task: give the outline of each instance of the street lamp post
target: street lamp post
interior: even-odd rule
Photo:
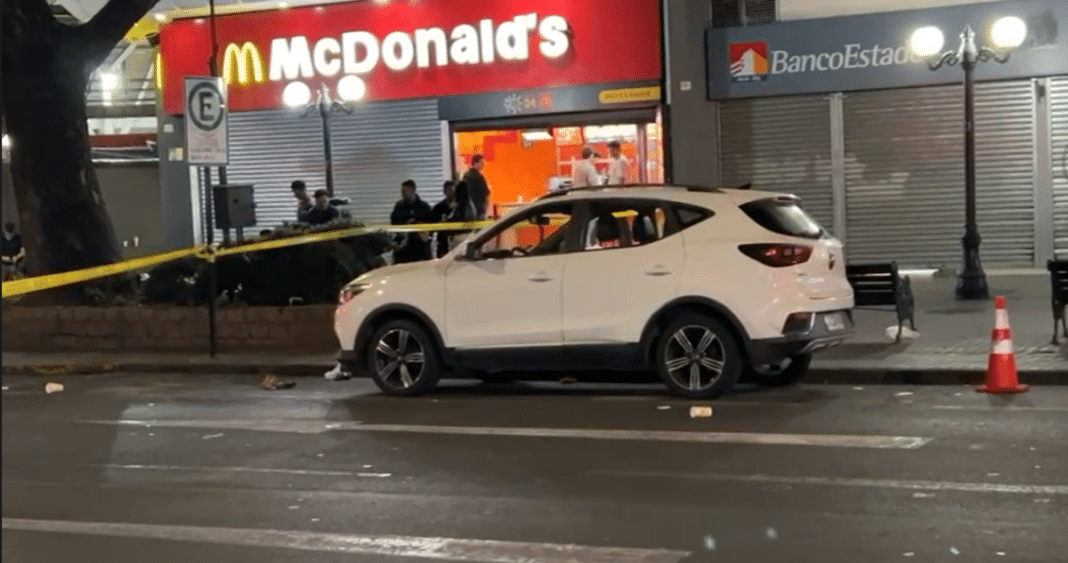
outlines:
[[[362,99],[366,91],[365,83],[358,76],[348,75],[340,80],[337,87],[339,99],[333,98],[325,84],[321,85],[313,102],[311,98],[311,89],[303,82],[294,82],[288,85],[283,92],[283,102],[291,108],[305,107],[300,117],[306,117],[317,111],[321,119],[322,123],[326,189],[330,197],[334,197],[334,187],[332,147],[329,119],[330,113],[343,112],[351,115],[355,109],[349,104]]]
[[[991,28],[990,39],[996,49],[976,47],[975,31],[968,25],[960,35],[961,42],[958,48],[938,54],[945,44],[942,31],[935,27],[920,28],[913,33],[910,44],[913,52],[922,57],[935,57],[928,63],[931,70],[936,71],[947,65],[960,65],[964,72],[964,102],[965,194],[966,213],[965,232],[962,241],[964,265],[956,287],[957,299],[968,300],[989,299],[989,290],[979,254],[981,239],[977,222],[976,199],[974,92],[973,72],[978,63],[993,60],[1005,64],[1009,59],[1009,50],[1019,46],[1026,36],[1026,26],[1020,18],[1006,17],[998,20]]]

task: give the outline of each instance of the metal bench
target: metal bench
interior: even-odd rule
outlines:
[[[896,262],[888,263],[856,264],[846,266],[846,274],[854,293],[855,308],[873,308],[892,307],[898,318],[898,330],[895,343],[900,343],[905,320],[909,322],[910,328],[915,331],[914,315],[915,309],[911,283],[908,277],[899,275]]]
[[[1058,334],[1058,321],[1063,329],[1065,337],[1068,337],[1068,321],[1066,321],[1066,308],[1068,308],[1068,260],[1050,260],[1046,266],[1050,273],[1051,287],[1051,302],[1053,317],[1053,332],[1052,345],[1059,345]]]

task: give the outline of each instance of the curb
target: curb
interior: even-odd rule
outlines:
[[[985,370],[948,369],[919,369],[863,368],[845,368],[829,369],[813,368],[803,382],[848,385],[979,385],[985,381],[986,374]],[[1056,371],[1020,370],[1018,376],[1021,383],[1036,386],[1045,386],[1068,385],[1068,374]]]
[[[264,375],[269,374],[287,377],[320,376],[334,367],[333,363],[242,364],[230,363],[123,363],[96,362],[90,363],[59,365],[3,365],[2,374],[15,376],[94,375],[115,373],[221,375]],[[873,368],[812,368],[808,376],[804,379],[804,383],[848,385],[979,385],[985,380],[985,371],[962,369],[897,369],[877,367]],[[1055,371],[1021,370],[1018,375],[1021,383],[1038,386],[1068,385],[1068,374]]]

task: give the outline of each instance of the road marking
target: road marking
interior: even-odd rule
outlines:
[[[793,434],[726,432],[664,431],[502,427],[477,427],[388,424],[365,424],[358,422],[318,422],[303,420],[252,420],[236,421],[214,420],[161,420],[151,421],[123,420],[119,421],[82,421],[87,423],[155,427],[222,428],[255,431],[318,433],[334,430],[378,432],[526,437],[702,443],[714,443],[891,449],[917,449],[930,442],[932,438],[895,436],[832,434]]]
[[[128,464],[78,464],[84,466],[104,467],[109,469],[126,470],[171,471],[244,473],[277,474],[311,476],[336,476],[374,478],[390,477],[390,473],[377,473],[342,471],[285,469],[276,468],[234,467],[188,466],[158,465]]]
[[[859,479],[826,477],[795,477],[763,475],[759,474],[751,475],[704,474],[661,472],[599,471],[589,471],[590,474],[622,477],[705,480],[713,481],[795,485],[815,485],[884,488],[908,490],[973,492],[982,493],[1036,494],[1049,495],[1068,495],[1068,485],[1026,485],[910,480]]]
[[[463,539],[436,537],[386,536],[322,533],[303,531],[118,523],[59,521],[3,518],[2,528],[12,530],[185,541],[230,545],[294,549],[311,551],[364,554],[489,563],[663,563],[676,563],[689,556],[689,552],[653,549],[583,546],[579,545]]]
[[[1009,412],[1068,412],[1068,407],[1047,407],[1025,406],[1016,406],[976,405],[934,405],[929,408],[941,410],[981,410],[986,411]]]

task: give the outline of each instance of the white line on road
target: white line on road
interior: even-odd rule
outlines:
[[[933,491],[951,491],[985,493],[1036,494],[1047,495],[1068,495],[1068,486],[1060,485],[1043,485],[976,483],[941,481],[866,479],[823,477],[751,475],[705,474],[663,472],[598,471],[589,471],[590,474],[623,477],[670,479],[684,479],[729,482],[743,482],[769,484],[800,485],[818,485],[881,488]]]
[[[407,433],[554,438],[705,443],[714,443],[891,449],[917,449],[930,442],[932,438],[897,436],[830,434],[788,434],[766,433],[627,430],[501,427],[478,427],[388,424],[363,424],[359,422],[318,422],[303,420],[240,420],[236,421],[214,420],[123,420],[119,421],[82,421],[87,423],[155,427],[204,428],[283,432],[318,433],[334,430]]]
[[[318,470],[309,470],[245,467],[178,466],[169,465],[117,464],[103,464],[102,466],[109,469],[126,470],[169,471],[208,472],[277,474],[311,476],[337,476],[371,478],[379,478],[392,476],[388,473],[377,473],[342,471]],[[96,464],[80,464],[83,465],[100,466]]]
[[[3,518],[2,528],[12,530],[185,541],[244,546],[297,549],[311,551],[365,554],[488,563],[676,563],[691,554],[683,551],[608,547],[431,537],[383,536],[321,533],[305,531],[114,523],[39,520]]]
[[[1068,412],[1068,407],[1046,407],[1024,406],[1007,406],[985,405],[934,405],[929,408],[940,410],[975,410],[1005,412]]]

